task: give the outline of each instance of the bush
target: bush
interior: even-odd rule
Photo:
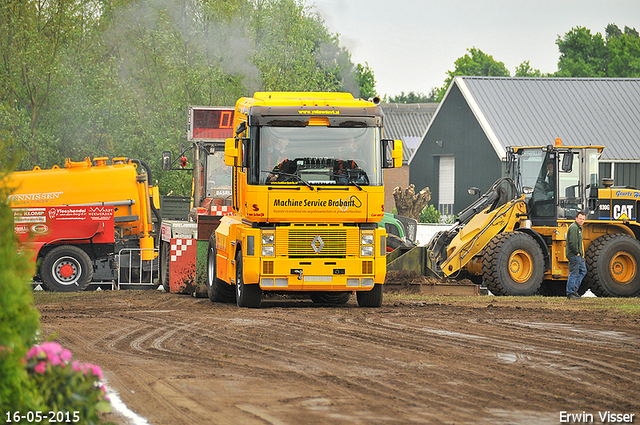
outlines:
[[[419,216],[419,222],[424,223],[440,223],[441,215],[439,211],[432,205],[428,204],[421,212]]]
[[[26,253],[19,253],[13,222],[13,214],[8,201],[10,190],[5,184],[9,169],[0,170],[0,325],[0,411],[25,410],[36,410],[40,408],[41,398],[36,394],[34,383],[30,380],[24,365],[24,359],[27,349],[34,343],[39,327],[39,313],[33,306],[33,298],[30,283],[34,274],[34,264]]]
[[[27,371],[39,389],[46,411],[56,411],[64,414],[64,420],[75,423],[94,424],[101,423],[97,413],[110,411],[110,404],[106,396],[106,390],[99,382],[102,378],[102,372],[99,367],[91,364],[81,364],[77,360],[73,361],[71,351],[62,348],[57,342],[46,342],[40,345],[32,347],[27,354]]]

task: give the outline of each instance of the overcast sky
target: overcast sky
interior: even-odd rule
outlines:
[[[640,0],[480,0],[306,0],[306,4],[316,8],[331,33],[339,33],[340,45],[351,51],[353,63],[368,63],[374,74],[379,95],[395,95],[412,91],[428,94],[432,88],[442,86],[449,70],[453,70],[455,60],[465,55],[469,48],[476,47],[504,64],[513,76],[518,65],[527,59],[532,67],[546,73],[557,71],[559,52],[555,41],[576,26],[586,27],[593,34],[600,32],[604,37],[606,26],[610,23],[616,24],[622,30],[626,26],[640,30]]]

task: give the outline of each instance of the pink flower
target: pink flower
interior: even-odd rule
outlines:
[[[64,349],[60,354],[60,357],[63,362],[67,363],[71,360],[72,356],[72,353],[68,350]]]
[[[47,359],[51,364],[52,366],[56,366],[61,364],[61,362],[60,357],[56,354],[49,353],[47,357]]]
[[[34,357],[37,357],[41,354],[39,353],[44,353],[39,346],[35,345],[37,346],[32,346],[27,353],[27,358],[30,359]]]
[[[57,355],[63,351],[62,347],[56,342],[45,342],[41,344],[42,351],[43,350],[48,355]]]
[[[46,364],[44,361],[40,361],[35,367],[34,370],[37,373],[44,374],[46,369]]]
[[[84,366],[84,370],[85,376],[89,373],[93,374],[94,376],[98,377],[98,381],[103,379],[103,374],[99,366],[90,364],[86,364],[82,366]]]
[[[73,371],[81,372],[80,371],[82,370],[80,364],[78,360],[74,360],[71,366]]]

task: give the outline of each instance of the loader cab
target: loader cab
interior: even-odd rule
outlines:
[[[534,226],[556,226],[559,220],[574,220],[578,211],[587,211],[587,219],[592,214],[597,214],[598,158],[602,148],[592,147],[582,148],[578,147],[548,146],[540,148],[526,148],[514,149],[515,155],[514,177],[519,193],[527,193],[527,202],[531,221]]]

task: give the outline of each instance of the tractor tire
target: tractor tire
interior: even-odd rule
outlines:
[[[50,291],[59,292],[76,292],[84,290],[92,280],[93,276],[93,267],[91,259],[85,251],[75,246],[67,245],[63,245],[55,248],[46,254],[40,267],[40,275],[42,279],[43,286]]]
[[[160,282],[166,292],[170,292],[170,243],[161,241],[160,254],[160,265],[159,269],[160,275]]]
[[[357,291],[356,294],[357,300],[359,307],[379,307],[382,305],[383,297],[383,284],[375,284],[371,290],[367,291]]]
[[[537,294],[543,280],[544,270],[544,258],[541,248],[531,236],[522,232],[507,232],[496,235],[485,248],[482,262],[483,280],[491,293],[495,295],[520,296],[528,296]]]
[[[633,297],[640,294],[640,273],[638,269],[640,262],[640,243],[632,237],[622,234],[609,234],[600,237],[591,243],[585,254],[585,260],[587,271],[585,279],[592,292],[599,297]]]
[[[260,308],[262,296],[262,291],[258,284],[245,284],[243,277],[243,263],[241,250],[239,250],[236,256],[236,282],[235,286],[237,307]]]
[[[339,305],[346,304],[349,300],[352,292],[315,292],[310,295],[311,300],[315,303],[322,304],[332,304]]]
[[[207,292],[209,299],[213,302],[217,302],[230,303],[235,302],[235,288],[217,277],[217,265],[216,260],[217,252],[215,234],[213,234],[210,238],[209,242],[207,260]]]

